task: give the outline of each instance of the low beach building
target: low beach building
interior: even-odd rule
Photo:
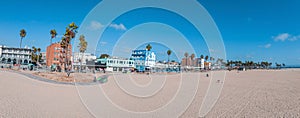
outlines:
[[[26,65],[30,63],[31,63],[32,60],[31,55],[32,51],[29,47],[21,48],[9,47],[2,45],[0,45],[0,62],[3,64],[17,64]]]
[[[201,69],[201,70],[205,69],[206,70],[211,69],[212,63],[207,61],[204,60],[206,59],[200,58],[191,59],[190,57],[186,58],[182,58],[181,65],[182,68],[193,69],[191,68],[197,69]]]
[[[107,68],[104,70],[108,71],[113,72],[120,72],[132,70],[134,69],[135,65],[133,60],[126,59],[116,58],[103,58],[101,59],[97,59],[96,64],[96,66],[102,67],[103,68]]]
[[[89,61],[94,61],[96,60],[96,56],[94,54],[88,53],[82,53],[77,52],[73,53],[72,59],[73,63],[72,64],[74,69],[77,70],[81,67],[82,69],[86,69],[87,63]]]

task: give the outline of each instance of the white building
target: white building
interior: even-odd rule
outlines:
[[[75,67],[75,68],[80,66],[80,65],[84,67],[86,67],[87,61],[91,61],[96,60],[96,56],[90,53],[80,53],[77,52],[73,53],[72,59],[71,59],[73,63],[73,67]]]
[[[22,48],[7,47],[7,46],[0,45],[0,62],[6,64],[23,64],[21,65],[31,63],[32,59],[31,61],[31,54],[32,50],[29,48],[28,47]]]
[[[155,66],[156,60],[156,56],[154,52],[153,51],[143,50],[133,50],[132,52],[131,59],[135,61],[135,67],[137,70],[138,71],[142,72]]]
[[[99,65],[103,65],[101,66],[106,68],[106,71],[115,72],[123,72],[123,71],[132,69],[136,66],[135,65],[133,60],[126,59],[114,58],[105,58],[101,59],[97,59],[97,63],[98,61]]]
[[[41,52],[40,54],[42,55],[41,60],[43,61],[39,62],[41,65],[46,65],[46,52]]]
[[[204,69],[205,67],[205,63],[204,59],[201,59],[200,62],[200,69]]]

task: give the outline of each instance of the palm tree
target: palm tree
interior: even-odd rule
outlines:
[[[218,58],[216,63],[223,65],[225,64],[224,60],[220,58]]]
[[[22,39],[26,36],[26,32],[23,28],[21,31],[20,29],[20,35],[21,39],[20,44],[20,49],[22,46]]]
[[[251,69],[253,69],[254,63],[255,62],[251,61],[249,62],[250,68]]]
[[[229,63],[230,63],[230,66],[232,69],[233,65],[234,61],[233,63],[232,59]]]
[[[205,57],[206,62],[207,60],[208,62],[209,57],[207,54]]]
[[[82,69],[82,61],[85,50],[86,52],[87,47],[87,43],[85,39],[85,36],[83,35],[81,35],[79,39],[80,41],[79,45],[80,49],[79,50],[81,54],[82,52],[82,55],[80,56],[82,56],[80,60],[80,72]]]
[[[211,64],[210,66],[209,63],[206,64],[208,64],[205,68],[205,70],[211,69],[210,68]],[[205,57],[206,62],[208,62],[209,57],[207,54]]]
[[[167,50],[168,60],[168,62],[169,64],[170,56],[172,52],[171,50]]]
[[[208,60],[213,61],[213,57],[209,57],[211,58]]]
[[[214,57],[210,57],[210,61],[212,62],[212,66],[214,62],[215,63],[214,61],[216,59]]]
[[[37,52],[37,48],[33,46],[32,49],[33,49],[31,59],[32,57],[32,61],[35,62],[37,61],[36,52]]]
[[[202,59],[204,59],[204,56],[202,55],[199,57]]]
[[[50,30],[51,39],[50,42],[50,46],[52,43],[52,39],[55,38],[56,38],[57,34],[56,30],[55,29],[51,29],[53,30]]]
[[[228,59],[226,65],[228,68],[230,65],[230,61]]]
[[[37,51],[38,52],[37,57],[37,63],[39,63],[40,57],[41,48],[38,48]]]
[[[152,48],[152,47],[149,43],[146,47],[146,48],[149,52]]]
[[[187,63],[187,59],[189,55],[188,52],[185,52],[184,55],[186,59],[186,67],[188,64]]]
[[[65,58],[62,64],[63,66],[64,64],[64,70],[66,71],[70,69],[69,65],[71,65],[71,63],[68,59],[69,50],[70,46],[70,43],[73,38],[75,38],[75,36],[77,32],[78,27],[73,21],[66,29],[66,31],[64,35],[64,37],[62,37],[60,44],[62,49],[63,48],[62,54],[65,55],[61,58]],[[68,75],[69,77],[69,74]]]
[[[277,69],[281,69],[281,66],[283,65],[276,63],[275,62]]]
[[[101,59],[106,58],[110,57],[109,56],[108,54],[101,54],[99,58]]]
[[[194,65],[194,61],[195,55],[194,53],[192,54],[191,55],[191,59],[192,65]]]
[[[272,63],[268,63],[268,66],[271,67],[272,65]]]

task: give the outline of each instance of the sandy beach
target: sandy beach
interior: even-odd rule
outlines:
[[[86,117],[127,117],[127,114],[120,114],[108,105],[101,97],[104,93],[107,98],[117,106],[128,111],[137,112],[149,112],[161,108],[168,103],[172,102],[173,98],[179,89],[184,89],[179,77],[183,79],[198,79],[198,88],[195,93],[194,99],[192,99],[186,110],[180,113],[179,117],[186,118],[198,117],[198,113],[210,82],[210,78],[205,76],[207,73],[195,73],[171,74],[165,74],[161,75],[155,74],[148,75],[144,74],[116,74],[109,77],[107,83],[102,84],[79,86],[50,83],[29,78],[23,75],[2,70],[0,72],[0,118],[15,117],[37,118],[40,117],[59,117],[63,118],[70,117]],[[206,117],[300,117],[300,69],[287,69],[285,70],[253,70],[241,72],[233,71],[226,71],[226,82],[214,82],[217,84],[224,84],[221,95],[216,103]],[[137,90],[134,86],[125,86],[120,83],[130,82],[135,84],[142,89]],[[111,113],[102,116],[101,109],[97,109],[98,105]],[[148,86],[159,90],[153,92],[152,89],[146,89]],[[183,91],[187,94],[194,94],[187,91]],[[157,117],[160,115],[154,115],[150,117]],[[140,97],[134,96],[141,93]],[[154,94],[143,94],[148,92]],[[179,108],[171,108],[175,110]],[[213,73],[207,72],[211,75]]]

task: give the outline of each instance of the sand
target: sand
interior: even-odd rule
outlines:
[[[60,117],[64,118],[69,117],[82,117],[86,118],[93,117],[134,117],[125,113],[120,113],[109,105],[102,97],[106,95],[110,101],[124,110],[136,112],[147,112],[159,109],[170,103],[174,102],[173,99],[177,92],[183,88],[180,78],[181,74],[165,74],[161,75],[153,74],[149,76],[145,74],[117,74],[108,78],[108,82],[103,84],[78,86],[79,91],[77,91],[76,86],[43,82],[26,77],[17,73],[0,70],[0,118],[13,117],[38,118],[43,117]],[[254,70],[236,73],[237,71],[226,72],[226,82],[214,82],[214,84],[224,84],[221,95],[216,103],[206,117],[300,117],[300,70],[296,69],[291,69],[287,70]],[[209,84],[211,78],[205,77],[206,73],[183,73],[183,79],[191,79],[191,81],[198,80],[199,85],[194,98],[190,100],[187,109],[179,112],[181,118],[185,118],[198,117],[198,113]],[[162,88],[157,91],[152,91],[144,87],[151,85],[149,82],[156,83],[163,83]],[[130,81],[142,88],[138,90],[132,86],[123,87],[117,82],[125,82]],[[169,117],[176,115],[171,112],[166,112],[163,116],[159,116],[159,114],[155,114],[149,117]],[[187,95],[193,94],[192,89],[183,92]],[[150,87],[156,88],[160,88],[160,84],[156,84]],[[143,96],[136,97],[134,93],[143,94]],[[180,109],[180,107],[170,109],[175,111]],[[158,81],[154,79],[164,80],[165,76],[167,81]],[[153,92],[153,94],[144,94],[148,92]],[[139,115],[136,117],[145,117],[147,116]]]

